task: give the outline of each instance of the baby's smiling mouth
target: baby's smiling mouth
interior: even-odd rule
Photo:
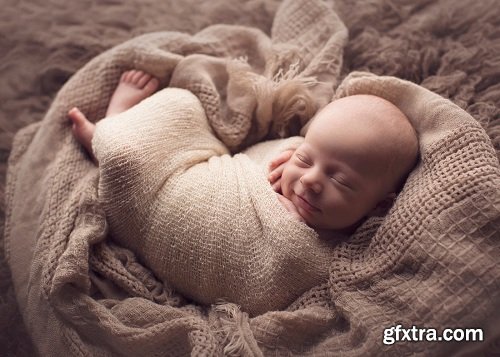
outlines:
[[[307,199],[300,195],[296,194],[299,200],[298,199],[298,204],[299,206],[307,211],[312,212],[320,212],[321,210],[315,206],[310,203]]]

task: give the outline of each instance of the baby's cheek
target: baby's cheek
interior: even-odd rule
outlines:
[[[353,208],[351,204],[340,194],[335,192],[333,193],[329,193],[324,195],[322,205],[323,203],[323,210],[327,216],[336,221],[345,219],[346,216],[349,216]]]

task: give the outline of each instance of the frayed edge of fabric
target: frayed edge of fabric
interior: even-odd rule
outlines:
[[[263,356],[262,352],[258,346],[257,342],[254,337],[249,322],[249,317],[247,313],[241,311],[239,306],[233,303],[228,303],[224,301],[217,301],[213,306],[215,311],[219,316],[220,328],[217,332],[224,336],[224,343],[223,356]]]

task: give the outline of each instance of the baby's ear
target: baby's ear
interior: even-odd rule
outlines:
[[[386,197],[379,202],[376,206],[368,215],[369,217],[374,216],[382,217],[382,216],[386,215],[392,206],[397,196],[396,193],[389,193]]]

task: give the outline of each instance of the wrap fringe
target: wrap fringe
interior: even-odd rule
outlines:
[[[249,317],[247,313],[241,311],[238,305],[221,301],[214,304],[214,311],[219,314],[219,321],[221,325],[219,332],[224,335],[224,344],[223,355],[226,356],[259,357],[263,356],[262,352],[258,346],[257,342],[254,337],[249,322]]]

